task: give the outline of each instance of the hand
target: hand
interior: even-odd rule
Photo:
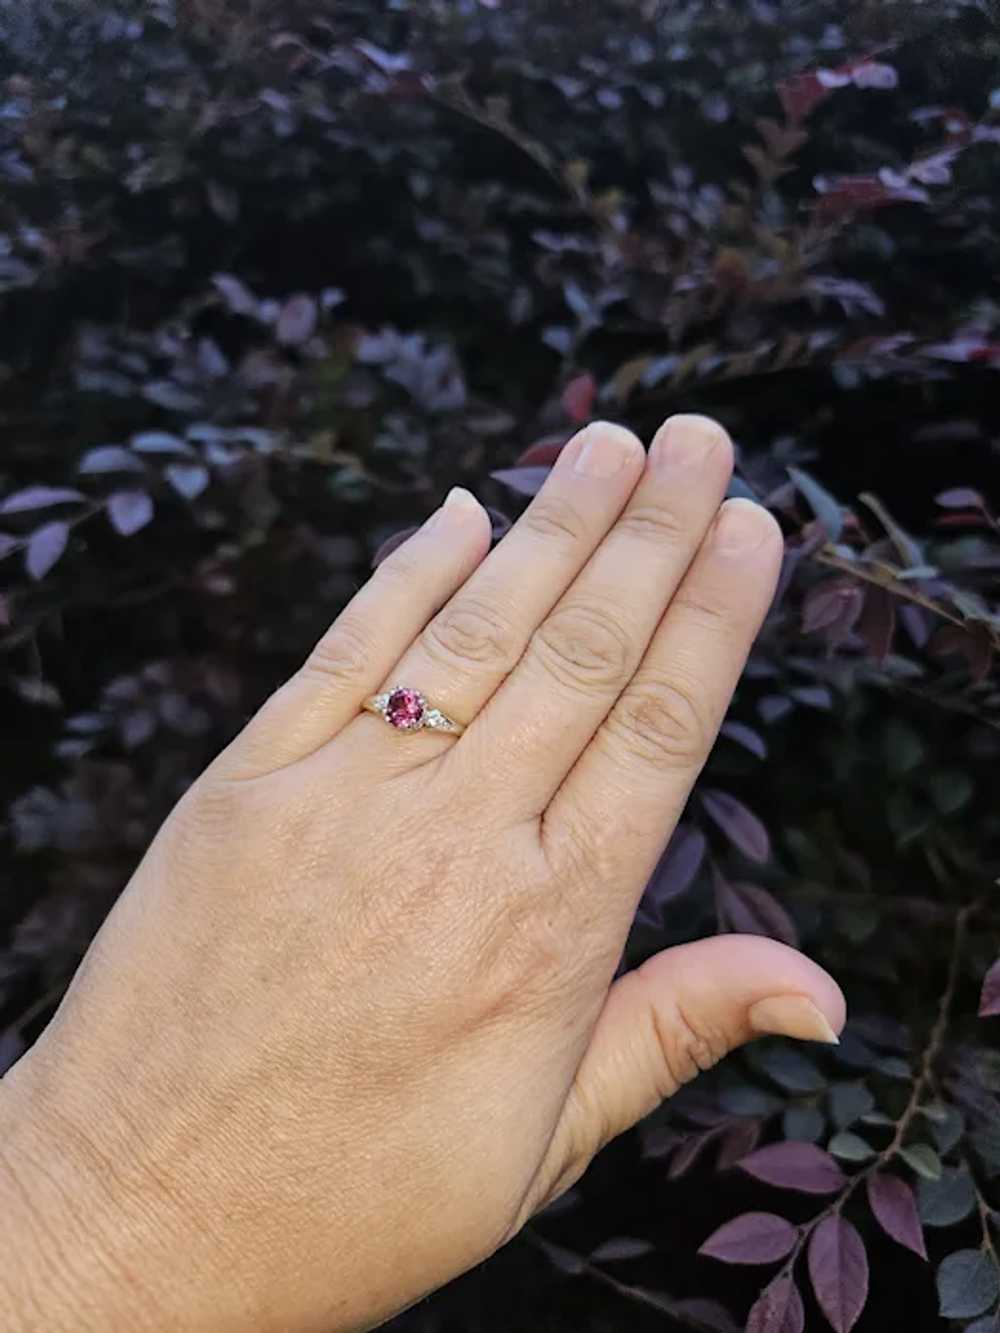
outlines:
[[[599,1148],[736,1045],[763,1031],[829,1041],[843,1022],[843,998],[830,978],[800,954],[764,938],[724,936],[672,949],[611,984],[638,899],[705,760],[773,591],[783,548],[777,524],[760,506],[723,499],[732,462],[729,438],[706,418],[676,417],[661,429],[648,456],[624,428],[596,423],[575,437],[524,516],[491,554],[488,515],[461,491],[378,569],[308,659],[177,805],[93,945],[52,1025],[2,1086],[12,1203],[36,1256],[58,1243],[38,1281],[5,1277],[25,1328],[344,1331],[369,1327],[490,1254],[580,1175]],[[413,686],[469,728],[461,739],[431,731],[403,735],[360,709],[365,697],[394,682]]]

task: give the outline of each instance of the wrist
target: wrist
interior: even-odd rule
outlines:
[[[178,1241],[179,1228],[162,1198],[130,1169],[136,1150],[113,1160],[88,1136],[35,1076],[29,1055],[0,1084],[0,1205],[8,1241],[0,1276],[0,1327],[11,1333],[127,1333],[169,1329],[192,1331],[213,1326],[189,1304],[197,1287]]]

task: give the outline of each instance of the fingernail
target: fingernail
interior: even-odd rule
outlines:
[[[797,995],[785,995],[767,998],[754,1004],[748,1011],[748,1021],[753,1031],[760,1035],[771,1034],[834,1045],[839,1044],[839,1039],[826,1017],[814,1002],[805,996]]]
[[[658,467],[689,466],[704,460],[721,444],[728,441],[728,435],[721,426],[710,418],[695,414],[682,414],[668,419],[657,432],[650,450],[651,462]]]
[[[473,514],[481,511],[482,507],[472,493],[463,487],[454,487],[449,492],[439,510],[432,516],[429,526],[433,529],[441,523],[466,520]]]
[[[620,472],[629,459],[636,456],[641,447],[635,437],[625,428],[609,423],[600,422],[587,427],[583,434],[581,447],[572,469],[579,475],[600,479],[606,479]]]
[[[763,507],[750,500],[738,498],[727,501],[722,507],[714,528],[714,543],[718,551],[727,556],[746,555],[755,550],[762,544],[770,529],[770,524]]]

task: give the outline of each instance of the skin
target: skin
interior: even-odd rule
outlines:
[[[636,903],[707,756],[775,587],[782,549],[780,529],[762,507],[723,499],[733,460],[726,432],[701,416],[667,421],[647,453],[626,429],[598,422],[575,437],[520,522],[491,554],[488,515],[461,491],[376,571],[311,655],[179,802],[100,932],[49,1029],[0,1085],[0,1205],[8,1254],[0,1272],[0,1325],[7,1330],[334,1332],[370,1328],[491,1254],[580,1176],[596,1152],[698,1072],[762,1031],[830,1041],[845,1019],[838,986],[805,957],[767,938],[726,936],[669,949],[635,972],[613,980]],[[465,735],[399,734],[360,708],[366,696],[397,683],[411,684],[468,727]]]

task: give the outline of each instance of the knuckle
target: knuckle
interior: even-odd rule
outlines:
[[[320,640],[309,657],[303,669],[308,676],[335,687],[353,687],[366,679],[371,658],[371,647],[367,633],[349,619],[342,619]]]
[[[660,1058],[663,1082],[659,1090],[663,1098],[670,1096],[700,1073],[709,1070],[727,1054],[730,1045],[723,1033],[691,1022],[678,1005],[667,1011],[654,1003],[648,1008],[652,1040]]]
[[[514,637],[511,627],[488,601],[463,598],[447,608],[428,625],[423,635],[423,646],[432,658],[447,660],[448,664],[461,663],[505,667],[512,664],[514,656]]]
[[[633,756],[661,766],[692,766],[700,763],[708,747],[708,728],[694,688],[676,681],[663,681],[658,683],[638,682],[625,694],[609,717],[607,727]]]
[[[603,689],[620,684],[627,674],[632,655],[629,639],[610,607],[596,603],[572,604],[559,608],[537,629],[533,642],[533,653],[546,670],[563,685],[581,689]]]
[[[547,540],[553,540],[566,544],[579,542],[585,535],[586,527],[576,509],[567,501],[557,496],[546,496],[537,498],[523,515],[522,522],[528,531]]]
[[[634,504],[619,518],[618,527],[619,531],[630,537],[634,537],[660,545],[677,543],[685,536],[685,528],[680,516],[665,505],[643,504]]]
[[[673,605],[684,614],[685,618],[700,628],[715,634],[729,631],[729,616],[725,607],[721,604],[715,604],[710,600],[682,590],[675,596]]]

